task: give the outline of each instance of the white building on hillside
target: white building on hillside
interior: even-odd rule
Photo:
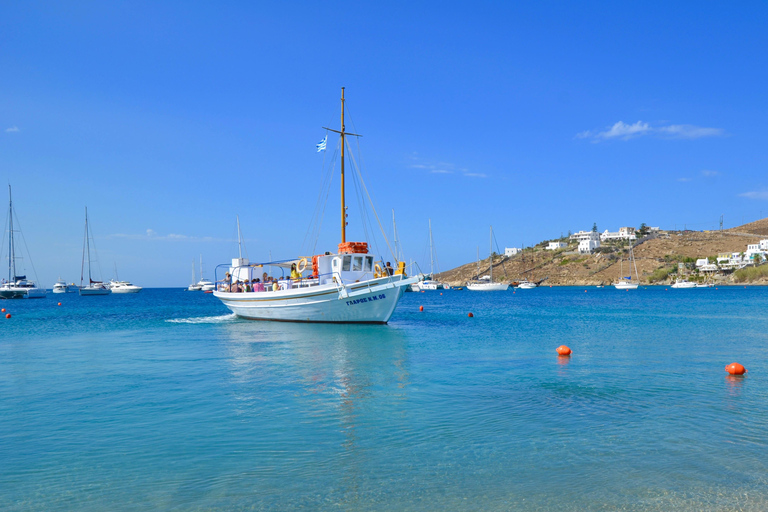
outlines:
[[[751,260],[755,262],[755,263],[759,263],[768,258],[768,238],[755,244],[748,244],[744,257],[747,261]]]
[[[544,249],[549,250],[556,250],[567,247],[568,244],[564,242],[558,241],[553,241],[548,243],[550,244]]]
[[[597,239],[587,239],[579,241],[578,249],[579,254],[591,254],[596,248],[600,247],[601,243],[599,239],[599,234]]]
[[[602,242],[613,240],[628,240],[633,241],[637,238],[635,234],[635,228],[631,227],[621,227],[618,232],[610,232],[606,230],[599,236]]]
[[[571,235],[570,238],[571,240],[575,240],[580,242],[586,240],[600,240],[600,234],[595,231],[580,231]]]
[[[514,247],[510,248],[506,248],[505,246],[505,251],[504,253],[506,257],[510,257],[518,254],[522,252],[522,248],[516,248]]]

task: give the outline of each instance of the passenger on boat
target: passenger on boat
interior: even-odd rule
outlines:
[[[227,272],[222,282],[222,285],[220,289],[223,291],[231,291],[231,277],[230,273]]]
[[[301,279],[301,277],[302,277],[300,272],[298,272],[297,267],[295,263],[294,262],[291,266],[291,279]]]
[[[272,291],[278,291],[279,287],[278,281],[277,280],[273,280],[272,285]]]
[[[388,275],[391,276],[394,274],[394,270],[390,262],[387,262],[386,265],[385,270]]]
[[[245,284],[243,292],[251,292],[252,290],[251,286],[248,281],[247,278],[244,283]]]
[[[262,275],[262,282],[266,283],[270,282],[268,280],[268,276],[267,272],[264,272]]]

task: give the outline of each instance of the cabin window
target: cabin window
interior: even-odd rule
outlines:
[[[338,271],[341,263],[341,259],[339,258],[334,258],[332,261],[332,266],[334,271]]]
[[[365,270],[366,272],[370,272],[372,270],[373,262],[373,258],[371,257],[366,257],[365,260]]]
[[[354,271],[362,271],[363,265],[363,261],[362,263],[363,257],[361,256],[358,256],[354,257],[352,269]]]
[[[342,271],[348,271],[350,270],[350,266],[351,258],[350,256],[346,256],[343,258]]]

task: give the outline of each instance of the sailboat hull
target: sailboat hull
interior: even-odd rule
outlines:
[[[270,292],[230,292],[214,291],[214,295],[237,316],[252,320],[325,323],[360,323],[383,324],[388,322],[399,300],[408,286],[418,281],[417,277],[398,279],[383,278],[347,285],[341,289],[334,284],[329,284],[312,287]]]
[[[467,289],[473,291],[504,291],[509,289],[509,285],[504,283],[473,283],[467,285]]]
[[[81,296],[104,295],[108,295],[112,293],[111,289],[105,288],[100,287],[98,288],[84,287],[79,289],[79,295]]]
[[[639,285],[635,283],[625,282],[619,282],[614,285],[616,289],[623,290],[632,290],[637,289]]]

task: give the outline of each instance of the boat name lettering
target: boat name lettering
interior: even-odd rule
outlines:
[[[386,298],[385,294],[381,294],[377,296],[365,297],[358,299],[351,300],[346,302],[347,306],[352,305],[369,302],[385,299]]]

